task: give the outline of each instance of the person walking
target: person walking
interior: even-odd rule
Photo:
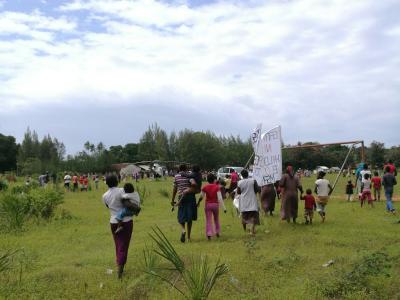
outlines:
[[[280,187],[282,188],[281,207],[281,219],[286,220],[289,224],[291,219],[293,220],[293,223],[295,223],[298,215],[298,190],[303,194],[303,189],[301,185],[298,177],[294,174],[292,166],[288,165],[286,170],[286,174],[284,174],[280,181]]]
[[[315,183],[315,190],[314,190],[317,195],[316,203],[317,211],[320,215],[323,223],[325,222],[326,214],[326,206],[328,202],[330,196],[333,190],[328,180],[324,178],[326,172],[320,171],[318,175],[317,179]]]
[[[182,164],[179,168],[179,173],[175,175],[173,187],[172,199],[171,204],[174,208],[175,205],[178,206],[178,213],[177,218],[182,230],[180,240],[183,244],[186,240],[186,232],[188,241],[192,240],[191,239],[192,222],[197,220],[197,205],[195,195],[195,193],[186,191],[192,187],[192,185],[196,185],[196,179],[188,177],[186,164]],[[176,204],[175,199],[178,193],[178,201]]]
[[[382,180],[382,184],[384,188],[384,191],[386,199],[386,208],[388,212],[395,213],[395,210],[392,201],[393,191],[394,187],[397,183],[396,177],[391,173],[391,171],[390,166],[386,166],[385,170],[385,174],[383,176]]]
[[[264,212],[265,216],[269,215],[272,216],[275,208],[276,191],[275,190],[274,184],[270,183],[272,184],[268,184],[261,187],[261,196],[260,194],[261,201],[261,206]]]
[[[116,175],[110,175],[106,177],[106,183],[109,189],[103,195],[102,199],[105,206],[109,209],[110,215],[110,221],[109,219],[112,234],[115,246],[116,260],[118,271],[118,278],[122,278],[123,272],[127,261],[128,253],[129,248],[133,230],[133,223],[132,216],[125,216],[122,221],[123,231],[116,233],[118,226],[117,214],[124,208],[122,198],[123,198],[124,190],[118,187],[118,179]]]
[[[251,224],[250,234],[253,235],[256,233],[255,228],[256,225],[260,225],[259,215],[259,211],[258,202],[256,194],[260,192],[260,189],[257,183],[257,181],[251,178],[248,178],[248,171],[245,169],[241,171],[243,179],[238,182],[237,194],[240,195],[239,200],[239,210],[241,214],[242,220],[242,225],[245,232],[247,224]]]
[[[207,174],[207,180],[208,184],[203,187],[201,195],[197,204],[198,207],[203,198],[205,198],[205,205],[206,227],[206,235],[208,240],[210,240],[212,236],[220,237],[220,231],[219,212],[219,208],[222,208],[226,214],[226,209],[223,201],[219,185],[216,181],[216,176],[212,173]],[[213,224],[213,219],[214,221],[214,227]]]

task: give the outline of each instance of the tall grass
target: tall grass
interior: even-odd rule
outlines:
[[[8,191],[0,193],[0,222],[3,226],[3,229],[12,230],[17,230],[22,228],[25,221],[32,217],[48,220],[54,216],[54,212],[57,206],[63,202],[63,194],[60,192],[50,188],[35,188],[23,186],[14,186]]]
[[[30,209],[31,205],[30,201],[30,197],[26,194],[21,193],[17,194],[8,192],[2,194],[0,198],[0,220],[4,229],[10,230],[21,229],[25,221],[29,216]]]
[[[194,300],[207,299],[219,277],[220,277],[228,272],[228,266],[224,263],[219,263],[219,261],[213,266],[211,266],[207,257],[203,256],[191,257],[190,264],[186,264],[176,251],[159,227],[156,227],[150,235],[157,247],[154,252],[168,261],[173,265],[169,268],[160,268],[160,270],[168,271],[166,275],[154,269],[148,273],[155,276],[168,283],[186,298]],[[186,288],[186,292],[177,285],[177,279],[182,279],[183,284]],[[178,278],[172,279],[169,273],[178,273]]]
[[[7,271],[11,269],[12,265],[12,259],[14,255],[19,251],[17,250],[9,250],[11,249],[7,250],[2,253],[0,253],[0,274]]]
[[[354,264],[349,272],[338,271],[334,279],[327,282],[320,282],[320,289],[325,297],[332,298],[341,298],[362,292],[367,295],[372,294],[374,292],[374,285],[370,282],[377,280],[379,275],[390,276],[389,271],[392,266],[391,264],[397,261],[397,259],[389,257],[386,253],[380,252],[376,252],[365,256]]]
[[[164,189],[160,189],[159,192],[160,195],[164,198],[170,199],[170,194],[168,190]]]
[[[140,197],[141,204],[143,205],[146,201],[150,195],[150,191],[147,189],[146,185],[137,184],[136,186],[136,190],[138,193]]]

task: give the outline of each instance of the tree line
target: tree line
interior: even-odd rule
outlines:
[[[251,156],[253,152],[250,139],[243,140],[238,136],[218,136],[210,131],[195,131],[186,129],[168,134],[156,124],[152,124],[142,135],[138,143],[129,143],[125,145],[116,145],[108,147],[101,142],[96,145],[88,141],[83,145],[83,149],[74,155],[66,155],[65,145],[56,138],[46,135],[40,141],[36,132],[28,128],[21,143],[17,145],[15,137],[0,134],[0,172],[15,171],[20,175],[37,174],[47,171],[52,172],[58,172],[66,170],[76,172],[94,172],[103,173],[111,170],[111,165],[117,163],[160,160],[167,161],[185,162],[200,165],[203,170],[215,170],[223,165],[244,166]],[[347,146],[340,145],[326,146],[328,147],[283,150],[283,163],[291,162],[296,168],[313,169],[318,165],[324,165],[329,167],[336,166],[340,167],[349,149]],[[366,149],[366,161],[375,167],[381,168],[386,161],[392,159],[398,166],[400,163],[400,146],[385,148],[383,143],[373,141]],[[355,149],[350,157],[348,163],[350,167],[361,161],[360,149]],[[296,145],[318,144],[318,142],[302,143]]]

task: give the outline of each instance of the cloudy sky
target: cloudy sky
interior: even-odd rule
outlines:
[[[214,131],[218,135],[238,135],[246,139],[257,123],[262,122],[266,128],[281,124],[284,143],[292,143],[309,141],[330,142],[363,138],[368,143],[376,139],[388,146],[399,145],[400,113],[400,0],[331,0],[208,1],[194,0],[161,1],[147,0],[0,0],[0,133],[14,136],[20,141],[27,127],[36,130],[40,137],[48,133],[66,143],[68,154],[80,151],[85,141],[104,142],[107,146],[137,141],[149,125],[156,122],[168,132],[185,128]]]

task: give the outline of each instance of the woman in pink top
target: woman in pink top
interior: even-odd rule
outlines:
[[[205,206],[206,224],[206,234],[209,241],[214,234],[219,237],[220,233],[219,212],[219,205],[223,208],[226,214],[226,209],[224,205],[221,193],[219,184],[216,183],[216,178],[214,174],[210,173],[207,176],[207,181],[209,184],[203,187],[201,195],[197,204],[198,207],[204,196],[206,198]],[[213,228],[212,219],[213,217],[215,228]]]

